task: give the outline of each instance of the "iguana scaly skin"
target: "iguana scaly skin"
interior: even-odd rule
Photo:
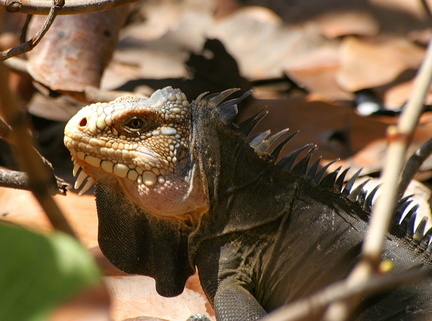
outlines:
[[[268,153],[273,138],[266,139],[268,132],[248,139],[249,132],[266,113],[261,113],[239,125],[232,122],[237,112],[236,104],[244,98],[223,102],[234,90],[228,90],[219,94],[202,95],[190,104],[180,90],[168,87],[157,91],[148,99],[127,97],[107,103],[94,104],[82,109],[66,124],[65,143],[75,164],[74,174],[81,170],[77,180],[77,189],[89,175],[85,188],[96,183],[96,198],[99,220],[99,241],[102,251],[113,264],[126,272],[148,275],[155,279],[157,291],[164,296],[175,296],[182,292],[186,279],[198,268],[201,284],[216,313],[217,320],[256,320],[283,304],[306,296],[346,276],[358,260],[374,192],[368,195],[360,188],[352,190],[356,175],[342,187],[347,171],[326,173],[318,168],[318,162],[307,165],[314,148],[309,146],[308,155],[296,162],[299,151],[295,151],[274,164],[279,152],[288,139]],[[432,289],[429,281],[362,300],[364,301],[354,317],[363,320],[424,320],[432,317]],[[432,230],[424,233],[424,221],[413,231],[414,211],[410,211],[399,226],[399,221],[408,201],[403,199],[398,206],[383,257],[392,261],[396,270],[405,270],[415,266],[431,267],[430,253],[432,248],[429,244]]]

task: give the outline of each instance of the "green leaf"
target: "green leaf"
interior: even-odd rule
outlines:
[[[52,310],[58,305],[89,285],[94,284],[100,280],[100,272],[92,257],[84,247],[76,240],[62,232],[55,232],[49,235],[42,235],[16,226],[0,224],[0,320],[15,321],[39,321],[46,320]]]

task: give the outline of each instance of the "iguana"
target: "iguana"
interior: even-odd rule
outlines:
[[[267,138],[268,132],[249,138],[250,130],[267,114],[265,110],[239,124],[234,123],[238,103],[249,94],[226,101],[235,88],[216,94],[202,94],[190,103],[180,90],[167,87],[156,91],[149,99],[125,97],[106,103],[96,103],[81,109],[68,123],[65,130],[65,144],[72,154],[74,176],[79,172],[75,186],[79,188],[88,177],[82,191],[94,184],[99,222],[99,245],[105,256],[116,266],[126,272],[146,275],[155,278],[157,292],[163,296],[175,296],[182,292],[186,280],[197,268],[203,289],[215,310],[217,321],[256,320],[284,304],[306,296],[346,276],[359,258],[374,192],[367,194],[362,187],[353,188],[358,172],[343,185],[348,170],[326,173],[318,161],[308,164],[315,147],[309,145],[277,160],[281,149],[293,135],[275,147],[273,141],[285,131]],[[426,282],[364,299],[355,316],[358,320],[424,320],[432,316],[432,283]],[[405,198],[398,205],[383,257],[392,261],[395,270],[405,270],[416,266],[431,267],[431,228],[426,233],[424,219],[414,231],[415,208],[409,212],[399,225],[402,213],[410,202]],[[307,150],[307,155],[297,160],[302,150]],[[309,319],[319,319],[319,314]]]

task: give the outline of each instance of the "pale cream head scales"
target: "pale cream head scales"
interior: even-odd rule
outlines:
[[[161,216],[177,216],[206,211],[208,202],[201,179],[191,160],[189,149],[191,130],[191,113],[186,96],[180,90],[167,87],[155,92],[150,98],[122,97],[107,103],[96,103],[83,108],[66,125],[64,143],[71,153],[75,165],[73,173],[78,175],[75,188],[79,189],[89,175],[81,193],[85,192],[95,182],[116,179],[128,197],[149,213]]]

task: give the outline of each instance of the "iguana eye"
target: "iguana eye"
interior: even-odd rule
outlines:
[[[129,119],[128,119],[126,123],[124,125],[125,129],[133,132],[142,131],[147,129],[149,124],[149,122],[141,117],[133,117]]]

